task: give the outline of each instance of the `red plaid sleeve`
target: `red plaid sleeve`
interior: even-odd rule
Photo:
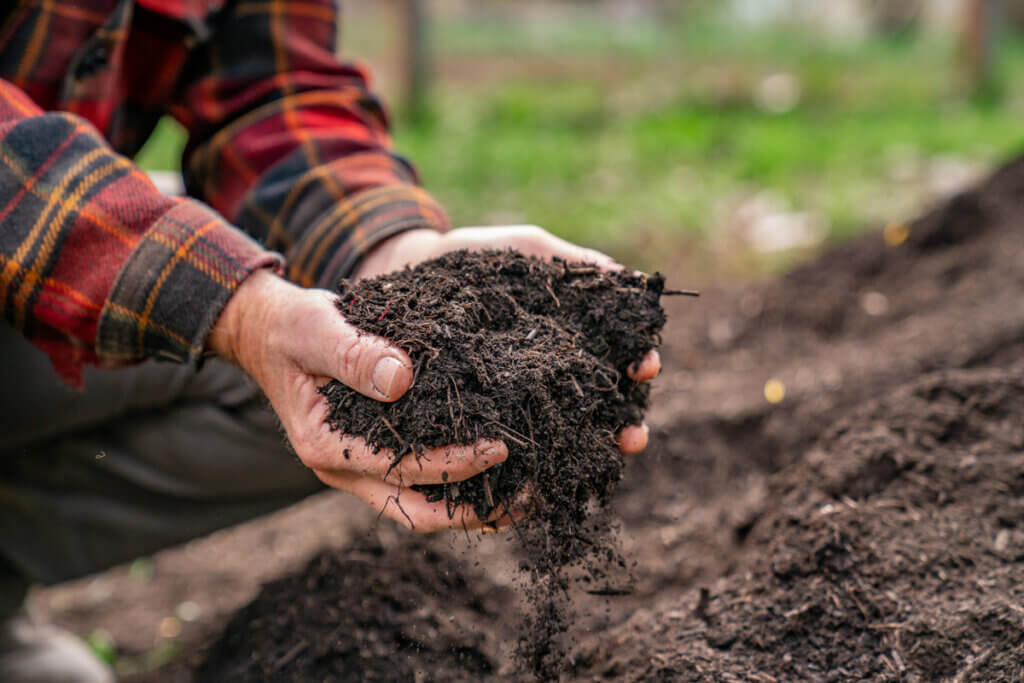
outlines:
[[[0,80],[0,309],[5,318],[48,354],[60,376],[79,386],[83,363],[115,365],[155,356],[184,361],[197,358],[221,309],[240,282],[255,268],[279,264],[279,256],[269,252],[199,202],[162,197],[141,171],[125,158],[114,153],[89,122],[68,113],[43,113],[25,94],[7,81]]]
[[[335,3],[330,0],[239,0],[218,17],[202,47],[195,50],[175,116],[191,131],[184,166],[188,192],[203,199],[238,226],[287,256],[287,276],[301,285],[333,288],[339,277],[348,275],[360,257],[385,238],[411,228],[448,229],[448,220],[441,206],[419,187],[412,166],[391,151],[386,116],[379,101],[369,92],[366,74],[357,66],[340,62],[335,53],[337,29]]]

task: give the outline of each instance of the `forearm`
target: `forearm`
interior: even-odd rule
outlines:
[[[412,177],[403,180],[390,173],[386,157],[339,159],[299,172],[286,183],[295,193],[291,196],[277,196],[276,180],[258,184],[247,197],[237,223],[252,233],[261,235],[271,247],[280,250],[286,257],[286,275],[289,280],[306,287],[318,287],[334,290],[340,277],[349,277],[362,259],[395,236],[410,230],[426,229],[435,232],[445,232],[451,228],[445,211],[429,194],[414,184]],[[361,176],[369,185],[340,194],[337,188],[354,185],[349,175],[363,162],[369,167]],[[260,215],[275,216],[268,226],[259,219]]]
[[[254,268],[279,263],[279,259],[197,202],[162,197],[133,162],[114,153],[87,121],[65,113],[42,113],[21,91],[6,81],[0,81],[0,201],[0,305],[3,317],[49,355],[60,376],[77,385],[85,363],[116,365],[154,356],[184,361],[201,354],[205,338],[232,292]]]
[[[410,229],[448,230],[449,224],[443,208],[419,187],[414,169],[392,150],[387,117],[362,68],[336,57],[337,5],[330,0],[311,0],[292,13],[287,5],[276,15],[270,6],[247,6],[218,22],[214,34],[193,54],[191,75],[183,81],[173,113],[191,134],[183,165],[188,191],[208,203],[229,220],[288,257],[287,277],[299,284],[333,289],[339,276],[348,276],[357,262],[384,240]]]

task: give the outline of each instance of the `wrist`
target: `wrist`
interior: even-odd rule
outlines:
[[[270,292],[281,285],[286,284],[283,280],[268,269],[261,268],[256,270],[240,284],[223,309],[208,338],[208,347],[223,358],[242,366],[243,347],[245,342],[244,330],[250,328],[250,320],[261,308],[260,303],[271,300]]]
[[[362,258],[352,273],[352,279],[357,280],[395,271],[412,262],[418,262],[435,255],[437,243],[443,239],[444,234],[428,227],[404,231],[381,242]]]

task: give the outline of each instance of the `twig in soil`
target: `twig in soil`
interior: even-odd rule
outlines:
[[[449,378],[455,391],[456,397],[459,407],[459,419],[455,426],[457,432],[458,426],[462,423],[464,416],[464,406],[458,387],[457,383],[453,377],[449,376]]]
[[[305,640],[298,643],[289,650],[279,659],[275,662],[274,671],[279,671],[293,660],[307,648],[309,643]]]
[[[525,405],[521,405],[521,409],[522,411],[529,430],[529,437],[531,441],[536,445],[535,434],[532,419],[530,415],[530,412]]]
[[[843,585],[849,596],[857,607],[861,614],[864,619],[868,621],[869,616],[867,611],[852,589],[849,584]]]
[[[681,296],[698,297],[701,295],[699,291],[695,290],[672,290],[666,289],[662,291],[662,296]]]
[[[393,470],[401,461],[409,450],[409,447],[386,418],[380,417],[383,424],[388,428],[402,447],[400,451],[395,454],[385,473],[385,480]],[[416,460],[422,471],[422,466],[418,454]]]
[[[526,446],[530,445],[529,442],[519,439],[514,436],[508,432],[503,433],[503,437],[508,439],[520,446],[526,447]]]
[[[901,673],[906,669],[906,665],[903,660],[897,649],[892,649],[890,653],[892,658],[896,665],[897,673]]]
[[[890,632],[897,632],[907,627],[904,623],[871,623],[867,624],[867,628],[875,630]]]
[[[491,423],[507,432],[506,437],[511,438],[516,443],[521,446],[526,446],[530,444],[539,447],[540,444],[523,434],[502,423],[492,420]],[[518,439],[512,438],[513,435],[526,440],[525,442]]]
[[[383,507],[381,509],[377,517],[377,522],[383,516],[388,504],[393,501],[403,515],[409,523],[411,529],[415,529],[415,525],[413,521],[409,516],[401,505],[397,494],[393,496],[388,496]]]
[[[484,472],[482,475],[482,481],[486,499],[488,505],[491,509],[495,508],[495,505],[488,472]]]
[[[449,413],[453,427],[453,441],[457,443],[459,441],[458,436],[458,424],[455,418],[451,395],[451,389],[446,386],[446,394]]]
[[[398,442],[404,447],[407,446],[405,442],[394,428],[386,418],[380,417],[382,422],[391,432],[395,437]]]
[[[560,302],[558,298],[555,294],[548,282],[544,283],[545,288],[554,300],[556,304],[556,308],[560,308]]]
[[[391,299],[388,299],[385,305],[385,307],[383,311],[378,319],[378,322],[382,321],[387,314],[389,310]]]
[[[975,670],[983,664],[992,654],[997,649],[993,646],[975,657],[969,664],[959,671],[958,675],[953,679],[955,683],[960,683],[970,679]]]

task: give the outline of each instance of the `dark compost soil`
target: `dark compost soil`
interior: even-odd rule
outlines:
[[[492,659],[496,646],[478,626],[497,617],[500,592],[491,587],[480,593],[478,586],[487,584],[476,577],[468,581],[453,560],[414,542],[405,547],[386,549],[377,544],[354,547],[342,553],[324,553],[314,558],[302,572],[267,584],[256,601],[237,613],[229,622],[222,638],[211,647],[207,660],[196,673],[195,680],[213,683],[236,682],[384,681],[403,680],[478,680],[494,672]],[[252,651],[253,643],[264,643],[257,653]]]
[[[369,399],[334,380],[322,390],[332,408],[328,421],[340,433],[363,436],[373,447],[393,450],[395,462],[433,447],[472,443],[484,438],[505,440],[509,448],[509,460],[468,481],[416,487],[432,501],[445,500],[452,517],[463,504],[472,507],[482,520],[509,507],[529,483],[531,512],[542,520],[568,557],[549,558],[559,564],[577,558],[584,547],[577,536],[587,502],[594,498],[605,503],[621,475],[622,460],[613,439],[620,426],[641,423],[650,387],[630,381],[625,370],[659,342],[665,319],[659,300],[665,286],[662,277],[603,272],[586,264],[548,263],[510,251],[473,253],[460,250],[391,275],[341,285],[338,305],[347,320],[362,330],[388,338],[409,353],[415,368],[415,385],[400,401],[389,404]]]
[[[836,248],[773,283],[704,292],[700,303],[671,300],[662,353],[666,370],[656,384],[649,421],[655,427],[648,455],[630,462],[612,506],[622,522],[622,553],[636,563],[633,593],[609,598],[572,592],[578,615],[560,666],[570,679],[773,681],[807,680],[1024,681],[1024,159],[999,169],[992,177],[907,225],[908,238],[885,241],[878,232]],[[438,573],[459,565],[465,584],[423,604],[438,621],[475,595],[496,594],[490,580],[471,572],[438,541]],[[275,663],[285,638],[257,632],[237,652],[237,657]],[[318,597],[297,589],[290,594],[264,593],[253,608],[265,613]],[[485,649],[494,673],[482,678],[520,678],[524,675],[507,652]],[[772,378],[786,386],[782,402],[766,402],[763,387]],[[506,625],[465,618],[487,637]],[[381,669],[369,659],[349,662],[369,677]],[[464,676],[479,675],[479,660],[462,663]],[[508,598],[496,609],[512,615],[519,607]],[[435,579],[409,577],[431,591]],[[483,567],[497,575],[500,554]],[[420,660],[428,672],[437,655]],[[412,590],[399,581],[387,590]]]
[[[370,399],[335,381],[321,389],[331,407],[328,423],[340,433],[363,436],[372,447],[392,450],[395,461],[419,456],[425,449],[453,444],[471,444],[480,439],[502,439],[509,448],[508,460],[467,481],[415,486],[431,501],[444,501],[450,518],[465,514],[465,505],[483,519],[525,503],[527,521],[516,523],[516,533],[522,538],[537,608],[522,653],[540,670],[551,651],[553,637],[565,627],[561,598],[567,581],[566,567],[583,565],[581,581],[606,582],[609,566],[625,564],[615,550],[603,510],[621,477],[623,461],[614,436],[623,425],[641,423],[650,386],[630,380],[626,369],[658,344],[665,317],[659,301],[664,291],[664,278],[628,272],[604,272],[588,264],[545,261],[510,251],[457,251],[390,275],[340,285],[338,308],[359,329],[389,338],[409,354],[415,366],[415,384],[401,400],[388,404]]]

